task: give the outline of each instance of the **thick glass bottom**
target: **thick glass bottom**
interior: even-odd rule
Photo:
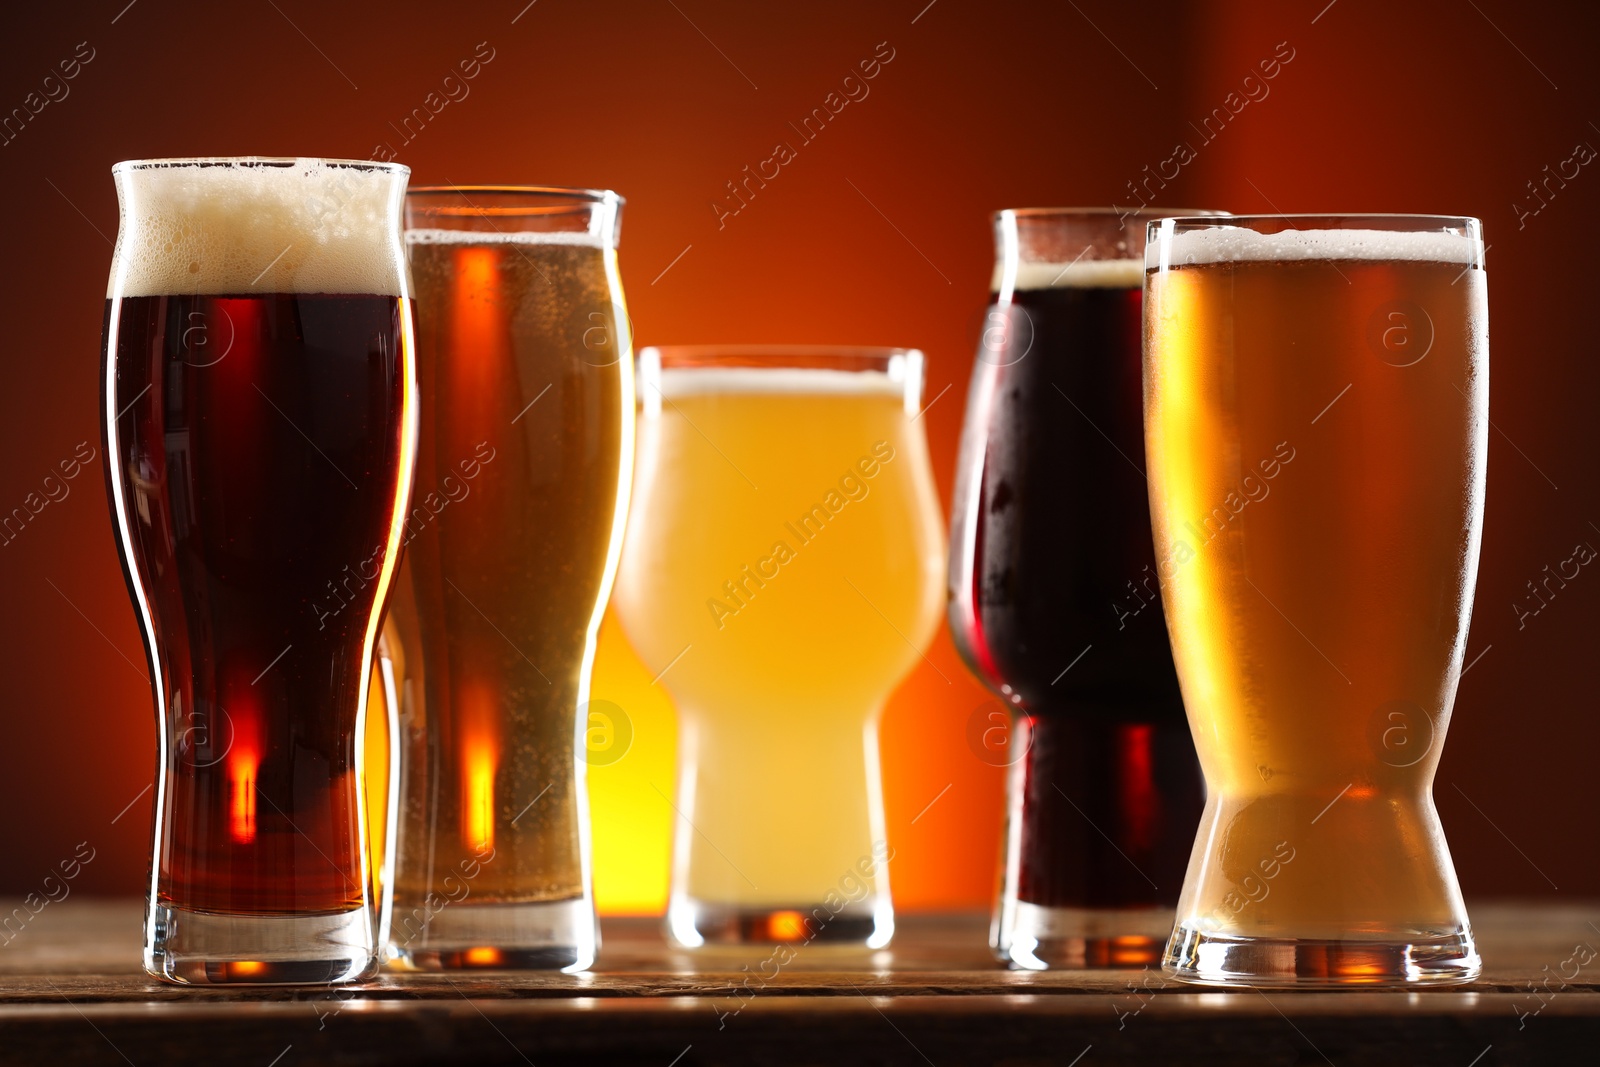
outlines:
[[[148,919],[144,967],[153,976],[176,983],[191,985],[253,984],[260,985],[332,984],[370,978],[377,970],[371,919],[363,907],[343,913],[300,915],[234,915],[187,910],[155,904]]]
[[[598,947],[599,936],[591,900],[581,897],[563,901],[523,903],[451,903],[429,915],[408,913],[396,904],[387,956],[405,968],[430,971],[469,970],[551,970],[572,973],[591,967]]]
[[[1149,967],[1160,964],[1171,932],[1173,911],[1170,907],[1144,907],[1113,909],[1050,907],[1017,901],[1004,905],[994,924],[991,944],[998,958],[1016,968],[1027,970]]]
[[[1469,926],[1445,933],[1423,933],[1397,940],[1326,940],[1228,937],[1181,926],[1173,931],[1163,969],[1178,980],[1200,984],[1273,988],[1406,986],[1463,984],[1478,978],[1482,965]]]
[[[811,904],[788,907],[710,903],[676,896],[669,905],[666,924],[669,937],[678,945],[691,948],[711,944],[815,944],[878,949],[887,946],[894,933],[893,909],[886,895],[877,901],[849,904],[835,913],[824,905]]]

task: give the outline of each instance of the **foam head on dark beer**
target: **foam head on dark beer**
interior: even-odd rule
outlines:
[[[1024,262],[1016,264],[1012,287],[1013,291],[1029,291],[1059,288],[1103,289],[1137,288],[1142,285],[1144,267],[1140,261],[1132,259],[1098,260],[1082,259],[1068,262]],[[992,281],[992,291],[999,292],[1003,287],[1006,264],[997,261]]]
[[[108,297],[267,293],[315,293],[402,296],[408,293],[403,249],[396,237],[408,170],[398,167],[313,159],[273,160],[201,160],[122,162],[112,168],[123,213],[108,290]]]

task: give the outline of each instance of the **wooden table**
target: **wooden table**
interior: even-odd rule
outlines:
[[[1023,973],[1001,970],[988,955],[982,917],[903,917],[894,948],[877,954],[808,947],[766,983],[759,964],[772,950],[692,955],[666,946],[654,921],[607,921],[598,967],[585,975],[397,975],[340,991],[185,989],[152,982],[138,967],[141,907],[135,902],[72,898],[50,905],[0,949],[0,1063],[210,1064],[225,1067],[299,1067],[310,1064],[637,1064],[649,1066],[887,1063],[956,1067],[966,1064],[1301,1064],[1490,1067],[1512,1063],[1585,1064],[1600,1061],[1600,906],[1472,907],[1488,976],[1470,987],[1416,992],[1300,992],[1198,991],[1137,971]]]

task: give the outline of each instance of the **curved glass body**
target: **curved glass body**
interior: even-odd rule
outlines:
[[[402,778],[390,954],[404,964],[425,969],[586,968],[596,952],[597,932],[590,885],[587,803],[581,745],[597,633],[617,564],[628,501],[635,413],[631,343],[616,256],[622,200],[611,192],[509,187],[414,189],[406,196],[407,240],[417,299],[421,426],[414,501],[406,522],[406,553],[389,616],[398,654]]]
[[[621,619],[638,653],[674,696],[680,725],[677,826],[668,933],[683,945],[739,940],[884,945],[893,931],[877,745],[877,721],[888,694],[918,660],[936,625],[944,540],[919,411],[922,354],[903,350],[648,348],[640,356],[642,407],[635,502],[616,596]]]
[[[411,306],[399,224],[407,167],[342,161],[249,158],[128,162],[113,167],[122,212],[106,307],[103,413],[108,486],[124,569],[146,642],[158,719],[154,846],[144,962],[152,974],[181,983],[333,982],[362,977],[375,969],[374,892],[365,845],[362,736],[378,614],[398,558],[415,441]]]
[[[1326,985],[1465,981],[1481,967],[1430,791],[1463,661],[1481,538],[1487,441],[1488,357],[1486,281],[1478,220],[1419,216],[1269,216],[1152,222],[1147,248],[1145,401],[1151,501],[1161,582],[1176,663],[1209,795],[1165,963],[1181,979],[1221,983]]]
[[[1022,968],[1147,965],[1160,960],[1204,797],[1172,661],[1159,597],[1144,472],[1140,342],[1144,227],[1154,212],[1095,209],[1030,209],[1000,212],[995,218],[996,262],[991,299],[972,375],[952,519],[948,614],[952,634],[969,667],[996,692],[980,757],[1009,767],[1005,855],[990,941],[999,957]]]

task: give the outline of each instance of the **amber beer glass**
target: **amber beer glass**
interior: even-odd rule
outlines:
[[[1140,344],[1144,228],[1154,212],[1110,209],[1005,210],[995,216],[996,260],[992,289],[972,376],[952,520],[948,618],[958,649],[997,698],[974,712],[967,737],[982,760],[1010,768],[1002,882],[990,935],[997,956],[1021,968],[1154,965],[1163,951],[1204,795],[1172,660],[1159,597],[1144,471]]]
[[[1481,966],[1430,791],[1462,666],[1480,547],[1487,443],[1488,355],[1486,283],[1479,221],[1431,216],[1273,216],[1152,222],[1148,239],[1145,314],[1146,441],[1158,568],[1179,676],[1209,795],[1165,962],[1176,977],[1199,982],[1285,985],[1448,983],[1473,979]]]
[[[585,969],[596,954],[597,930],[590,886],[584,735],[615,727],[587,709],[596,638],[620,551],[632,467],[634,414],[631,344],[616,255],[622,200],[612,192],[515,187],[414,189],[407,197],[407,241],[417,296],[421,426],[414,499],[406,523],[406,555],[390,612],[402,668],[400,830],[389,952],[406,965],[425,969]]]
[[[373,973],[377,948],[361,784],[367,688],[379,613],[399,552],[415,439],[411,306],[399,224],[407,167],[331,160],[246,158],[123,162],[113,168],[122,213],[106,303],[103,410],[108,489],[124,572],[146,644],[158,722],[154,844],[143,964],[155,976],[184,984],[341,982]]]
[[[894,932],[877,739],[878,718],[892,689],[917,663],[937,624],[944,540],[920,412],[922,355],[910,350],[668,346],[642,351],[639,486],[618,583],[619,616],[640,657],[675,699],[679,723],[677,814],[668,932],[681,945],[747,941],[882,947]]]

